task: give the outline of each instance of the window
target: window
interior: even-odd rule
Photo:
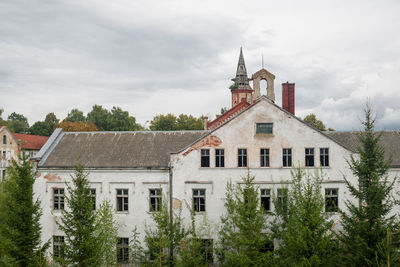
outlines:
[[[320,166],[323,167],[328,167],[329,165],[329,149],[327,148],[320,148]]]
[[[56,258],[63,258],[64,254],[63,246],[64,240],[64,236],[53,236],[53,256]]]
[[[306,167],[310,167],[314,166],[314,148],[306,148],[305,151],[305,165]]]
[[[4,151],[2,152],[3,156],[3,160],[6,160],[6,151]]]
[[[273,124],[271,123],[256,123],[256,134],[272,134],[273,132]]]
[[[96,210],[96,189],[90,189],[90,192],[93,204],[93,210]]]
[[[7,143],[7,139],[6,135],[3,135],[3,144],[6,144]]]
[[[213,239],[201,239],[200,252],[203,255],[204,263],[206,263],[206,266],[213,263]]]
[[[53,188],[53,201],[54,201],[53,205],[53,209],[56,210],[63,210],[64,208],[64,188]]]
[[[205,189],[193,189],[193,210],[196,212],[204,212],[206,211],[205,207]]]
[[[201,167],[210,167],[210,150],[208,149],[201,149]]]
[[[339,211],[338,202],[338,189],[336,188],[332,188],[328,189],[325,189],[325,212],[337,212]]]
[[[120,263],[128,263],[129,259],[129,238],[118,238],[117,247],[117,262]]]
[[[261,205],[264,211],[268,212],[269,210],[270,212],[270,207],[271,193],[270,195],[271,190],[269,189],[262,189],[260,190],[261,194],[260,201],[261,199]]]
[[[260,252],[264,253],[273,252],[274,250],[274,244],[272,240],[269,240],[265,242],[263,247],[260,250]]]
[[[162,190],[160,189],[151,189],[149,190],[150,196],[150,211],[154,211],[156,212],[161,211],[162,205]]]
[[[4,179],[6,176],[6,170],[2,170],[2,178]]]
[[[269,149],[263,148],[261,148],[260,151],[260,166],[263,167],[269,167],[270,163],[269,165]]]
[[[277,204],[282,208],[287,208],[288,194],[288,189],[286,188],[280,188],[282,189],[277,189],[277,198],[278,202]]]
[[[123,212],[128,211],[128,189],[117,189],[117,211]]]
[[[292,152],[291,148],[284,148],[283,151],[283,167],[291,167],[292,165]]]
[[[224,167],[224,149],[216,149],[215,151],[216,155],[215,153],[216,160],[215,167]]]
[[[247,167],[247,149],[238,149],[238,167]]]

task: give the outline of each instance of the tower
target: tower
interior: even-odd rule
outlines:
[[[232,107],[234,107],[243,101],[245,101],[251,104],[253,99],[252,100],[252,95],[253,91],[249,84],[249,80],[250,80],[247,75],[247,72],[243,55],[242,48],[240,48],[240,54],[238,64],[237,66],[236,77],[231,80],[235,83],[229,88],[231,89],[232,97]]]

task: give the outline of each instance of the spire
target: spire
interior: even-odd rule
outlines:
[[[247,75],[247,72],[243,55],[242,48],[241,46],[240,50],[240,54],[237,69],[236,73],[236,77],[233,79],[231,80],[235,83],[232,89],[231,90],[233,91],[237,89],[247,89],[252,90],[250,86],[249,85],[249,80],[250,80]]]

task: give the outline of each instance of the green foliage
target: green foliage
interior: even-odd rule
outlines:
[[[229,89],[232,91],[236,90],[238,88],[238,84],[236,83],[234,83],[230,85]]]
[[[98,246],[98,250],[97,251],[99,255],[98,259],[102,266],[107,267],[116,266],[117,259],[116,256],[117,231],[117,224],[113,216],[114,210],[109,200],[105,200],[100,206],[97,212],[95,224],[95,232],[94,234],[96,238]]]
[[[96,222],[99,222],[93,208],[93,200],[91,193],[87,176],[82,165],[78,164],[75,168],[75,172],[72,177],[72,186],[67,184],[68,193],[65,198],[67,209],[62,210],[61,224],[57,222],[59,229],[63,231],[65,235],[65,242],[62,247],[64,252],[64,259],[55,259],[63,264],[77,266],[100,266],[99,247],[100,240],[96,234]]]
[[[26,133],[29,127],[28,121],[26,117],[20,114],[13,112],[8,116],[9,126],[10,131],[17,133]]]
[[[315,114],[312,113],[308,115],[303,119],[304,121],[305,122],[309,124],[315,128],[321,131],[326,131],[326,128],[323,122],[317,118]],[[334,129],[330,128],[327,129],[330,131],[334,131]]]
[[[203,121],[203,117],[196,118],[191,115],[180,114],[178,118],[172,114],[165,115],[156,115],[150,123],[150,130],[155,131],[165,131],[188,130],[204,130]]]
[[[276,250],[277,258],[279,265],[286,266],[335,266],[335,262],[337,254],[337,242],[333,241],[334,236],[331,230],[333,222],[326,219],[324,212],[324,200],[321,191],[320,181],[322,180],[318,174],[311,176],[305,173],[303,169],[299,168],[292,172],[293,181],[288,190],[284,190],[285,194],[282,199],[286,199],[283,203],[277,198],[274,199],[275,211],[275,218],[271,228],[275,239],[279,241],[280,245]]]
[[[357,150],[359,155],[351,156],[349,163],[350,168],[357,180],[356,186],[345,178],[345,181],[351,195],[356,198],[358,203],[347,201],[346,204],[348,212],[342,212],[342,226],[344,231],[338,236],[343,246],[343,262],[349,266],[364,266],[369,262],[380,262],[385,261],[385,256],[378,252],[380,245],[386,243],[388,233],[392,233],[390,239],[396,245],[391,247],[386,248],[391,250],[384,253],[390,255],[396,252],[398,248],[399,240],[398,234],[394,234],[399,232],[399,225],[397,216],[392,214],[391,212],[395,204],[392,194],[396,179],[390,182],[387,173],[391,162],[384,159],[384,149],[379,145],[380,135],[374,132],[374,125],[375,121],[372,117],[372,112],[368,104],[365,113],[365,121],[363,122],[364,130],[358,135],[361,145]]]
[[[233,185],[230,181],[227,185],[225,204],[226,210],[226,214],[221,217],[221,228],[219,232],[219,240],[220,244],[216,250],[219,260],[222,266],[264,266],[272,259],[272,254],[267,252],[262,252],[266,244],[270,242],[269,236],[265,234],[266,226],[266,220],[265,215],[260,205],[260,201],[258,192],[258,188],[254,184],[254,177],[249,174],[243,178],[243,185]]]
[[[38,121],[33,124],[29,129],[29,133],[35,135],[50,136],[57,127],[59,121],[54,113],[48,113],[46,116],[44,121]]]
[[[182,224],[181,211],[172,215],[173,216],[172,225],[170,222],[170,216],[167,203],[163,198],[161,211],[157,212],[150,212],[151,217],[153,222],[153,226],[146,225],[144,240],[145,247],[144,248],[140,245],[139,236],[135,230],[131,244],[131,252],[132,250],[131,260],[137,264],[138,263],[142,266],[168,266],[176,261],[176,257],[182,238],[187,234]],[[172,248],[173,258],[170,257],[170,252]]]
[[[84,116],[83,112],[78,109],[72,109],[68,114],[64,121],[73,122],[84,122],[86,121],[86,117]]]
[[[221,107],[220,114],[216,114],[216,118],[217,118],[222,115],[229,110],[227,107],[223,107],[222,109]]]
[[[8,169],[8,176],[1,182],[0,191],[0,265],[5,266],[43,266],[46,264],[44,254],[50,243],[46,242],[41,247],[41,235],[40,218],[42,214],[40,200],[34,199],[33,186],[36,175],[32,166],[25,155],[18,161],[13,161],[12,165]]]
[[[113,107],[111,112],[104,108],[100,105],[94,105],[91,111],[87,115],[87,121],[95,124],[100,130],[105,131],[133,131],[142,130],[143,128],[141,125],[136,123],[136,119],[134,117],[130,116],[128,111],[124,111],[118,107]]]

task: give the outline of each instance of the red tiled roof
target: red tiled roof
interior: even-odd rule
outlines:
[[[211,130],[214,129],[240,112],[250,106],[249,102],[243,101],[237,105],[224,113],[214,120],[212,121],[207,124],[207,130]]]
[[[43,145],[45,144],[49,137],[47,136],[42,136],[23,134],[17,133],[13,133],[14,138],[18,141],[18,143],[22,149],[29,149],[40,150]]]

